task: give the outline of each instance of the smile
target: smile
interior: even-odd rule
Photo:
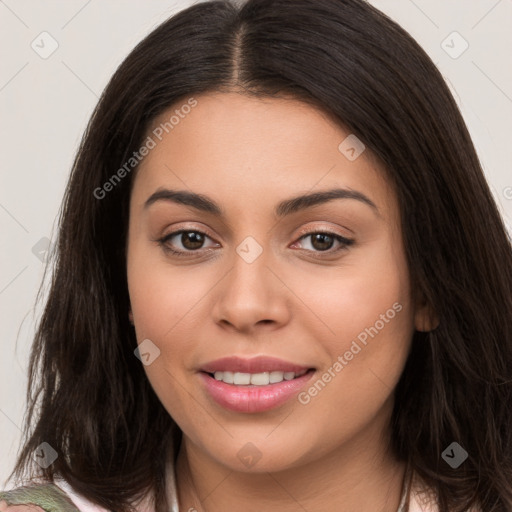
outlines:
[[[226,383],[223,379],[227,377],[223,374],[228,373],[227,380],[231,379],[230,372],[217,372],[222,374],[222,379],[217,379],[214,374],[199,372],[200,377],[207,399],[227,410],[240,413],[259,413],[275,409],[286,404],[304,388],[316,372],[313,368],[300,375],[296,376],[294,372],[286,373],[287,379],[284,372],[264,372],[256,374],[242,373],[235,372],[232,377],[241,383]],[[270,377],[271,373],[276,382],[270,383]],[[260,384],[252,384],[253,379]],[[250,384],[245,384],[249,380]]]
[[[309,370],[304,370],[300,372],[276,371],[269,371],[258,373],[248,373],[225,371],[217,371],[212,375],[216,380],[221,381],[227,384],[242,385],[265,386],[282,382],[283,380],[290,381],[303,375]]]

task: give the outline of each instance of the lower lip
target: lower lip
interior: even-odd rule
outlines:
[[[255,413],[262,412],[276,408],[285,403],[299,392],[302,387],[309,381],[315,372],[310,370],[302,376],[291,380],[264,386],[244,386],[228,384],[218,380],[204,372],[200,372],[200,376],[204,383],[207,391],[211,398],[218,404],[227,409],[238,412],[249,413]]]

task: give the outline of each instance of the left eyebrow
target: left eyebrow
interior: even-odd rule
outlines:
[[[350,199],[359,201],[371,207],[377,215],[381,216],[379,210],[374,202],[361,192],[355,190],[338,188],[325,191],[310,193],[294,197],[283,201],[278,204],[275,209],[275,215],[279,218],[287,216],[302,210],[338,199]],[[212,199],[204,195],[188,191],[164,189],[160,188],[149,197],[144,204],[144,209],[158,201],[168,201],[189,206],[201,211],[225,218],[225,211]]]
[[[374,202],[361,192],[354,190],[337,188],[335,189],[307,194],[288,199],[278,204],[275,212],[278,217],[283,217],[297,212],[301,210],[325,203],[337,199],[350,199],[359,201],[371,207],[377,215],[380,215],[379,209]]]

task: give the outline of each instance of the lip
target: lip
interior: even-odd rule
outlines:
[[[314,368],[295,364],[271,357],[259,356],[251,359],[245,359],[237,357],[228,357],[216,360],[204,365],[198,373],[207,394],[214,402],[226,409],[242,413],[257,413],[274,409],[284,404],[299,393],[302,388],[308,383],[316,372]],[[307,370],[305,374],[297,378],[263,386],[249,385],[239,385],[229,384],[216,380],[210,373],[217,371],[226,371],[248,373],[258,373],[266,371],[276,371],[299,372]]]
[[[269,356],[258,356],[248,359],[235,356],[222,358],[206,363],[200,367],[200,371],[208,373],[213,373],[217,371],[226,371],[248,373],[259,373],[269,371],[275,371],[294,372],[296,373],[313,368],[310,366],[303,366]]]

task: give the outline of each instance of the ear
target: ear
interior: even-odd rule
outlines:
[[[415,330],[422,332],[427,332],[431,331],[435,329],[439,326],[439,318],[437,314],[431,306],[427,302],[423,296],[421,295],[418,300],[415,309],[414,320]]]
[[[132,325],[134,325],[134,321],[133,314],[131,310],[131,308],[128,313],[128,317],[131,324]]]

